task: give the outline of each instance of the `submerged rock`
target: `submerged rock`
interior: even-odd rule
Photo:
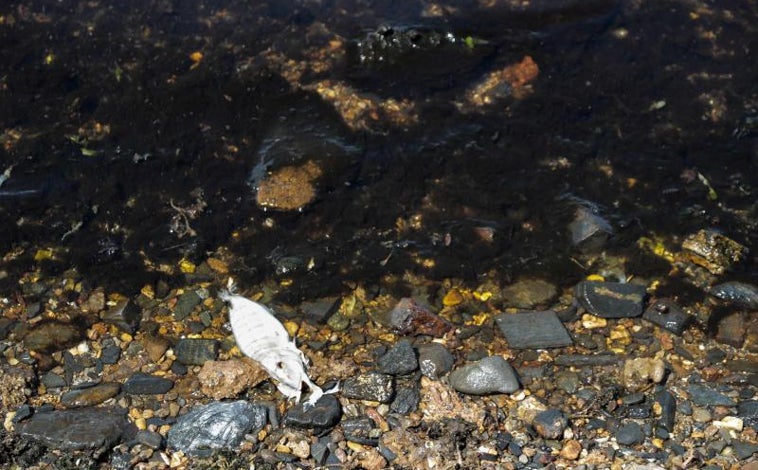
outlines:
[[[408,340],[402,340],[397,343],[384,355],[378,361],[379,370],[383,373],[396,376],[409,374],[418,369],[418,362],[416,352]]]
[[[433,313],[428,309],[421,305],[411,298],[402,298],[389,313],[388,325],[400,334],[411,335],[427,335],[440,337],[452,329],[452,325],[446,320]]]
[[[78,325],[52,320],[50,321],[43,321],[34,326],[24,337],[24,344],[28,349],[44,353],[49,353],[66,349],[76,344],[84,338],[84,329]]]
[[[729,269],[736,263],[744,259],[748,251],[746,247],[718,232],[713,230],[701,230],[696,233],[687,236],[682,243],[685,257],[694,263],[703,267],[713,274],[718,275],[722,274]]]
[[[758,287],[747,283],[732,281],[734,282],[726,282],[712,287],[709,291],[710,294],[722,300],[746,309],[758,309]]]
[[[450,385],[456,390],[462,393],[474,395],[483,395],[495,393],[511,393],[519,389],[520,385],[516,373],[510,364],[500,356],[490,356],[473,363],[467,364],[452,371],[449,377]]]
[[[383,374],[376,372],[368,372],[366,373],[351,377],[345,380],[341,388],[342,393],[345,397],[363,400],[374,401],[384,403],[389,403],[395,395],[395,385],[394,378],[390,375]]]
[[[692,321],[693,317],[685,312],[671,299],[665,298],[658,300],[649,307],[644,313],[643,318],[660,327],[679,335],[683,333],[686,328]]]
[[[521,312],[513,314],[503,314],[496,317],[496,322],[508,342],[510,347],[516,349],[536,349],[565,347],[571,345],[573,341],[565,327],[554,311],[544,311],[542,312]]]
[[[44,412],[38,412],[29,419],[18,424],[16,430],[19,434],[42,441],[46,445],[55,449],[72,450],[107,448],[117,443],[125,433],[134,431],[133,426],[129,424],[126,418],[126,410],[114,408],[85,408],[81,409]]]
[[[284,425],[307,429],[325,430],[334,427],[340,420],[342,412],[340,402],[331,394],[324,394],[313,406],[306,409],[304,403],[297,404],[288,410],[283,419]]]
[[[215,402],[205,405],[198,406],[186,414],[179,417],[168,433],[167,440],[167,447],[178,450],[190,455],[207,456],[218,450],[233,450],[237,448],[247,433],[256,433],[266,424],[267,412],[265,407],[249,403],[245,401],[236,401],[232,402]]]
[[[584,308],[592,314],[605,318],[617,318],[636,317],[642,314],[644,301],[646,294],[646,288],[642,285],[627,283],[584,281],[578,284],[576,288],[576,297]]]
[[[435,380],[449,372],[452,368],[455,362],[453,355],[442,345],[438,343],[430,343],[417,346],[418,354],[418,360],[420,369],[423,375]]]
[[[313,201],[316,195],[316,189],[314,182],[320,177],[322,172],[319,166],[314,161],[309,161],[299,166],[286,166],[269,173],[257,186],[256,201],[260,208],[286,211],[299,210]]]
[[[103,383],[92,387],[80,389],[72,390],[63,394],[60,399],[61,404],[69,408],[92,406],[103,402],[117,395],[120,391],[121,385],[117,383]]]

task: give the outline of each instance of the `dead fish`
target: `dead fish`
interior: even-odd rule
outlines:
[[[720,299],[734,304],[740,307],[748,309],[758,309],[758,288],[753,285],[741,282],[734,281],[730,281],[712,287],[709,291],[710,294]]]
[[[232,331],[238,346],[243,353],[257,362],[277,381],[276,385],[278,390],[289,399],[299,402],[303,383],[311,390],[311,395],[305,403],[306,408],[315,404],[324,393],[332,393],[337,391],[337,386],[325,392],[310,380],[306,372],[308,361],[303,352],[296,347],[294,339],[290,340],[289,335],[284,327],[268,308],[244,297],[233,293],[233,284],[230,278],[227,290],[220,293],[219,297],[230,305],[229,314]]]

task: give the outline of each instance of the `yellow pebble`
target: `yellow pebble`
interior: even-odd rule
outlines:
[[[133,339],[132,335],[130,335],[130,334],[125,332],[120,335],[120,340],[126,344],[130,343]]]
[[[586,280],[591,281],[598,281],[602,282],[606,279],[602,276],[598,274],[592,274],[587,276]]]
[[[478,291],[473,293],[474,297],[478,300],[482,302],[486,302],[488,300],[492,297],[492,293],[488,291],[480,292],[479,293]]]
[[[290,336],[292,337],[296,336],[296,334],[299,328],[299,326],[296,322],[288,320],[283,323],[284,326]]]
[[[582,317],[582,326],[587,329],[602,328],[607,326],[607,320],[604,318],[589,314],[584,314]]]
[[[364,446],[358,443],[351,441],[347,441],[347,447],[354,451],[355,452],[361,452],[365,449]]]
[[[141,288],[141,294],[150,299],[154,299],[155,295],[155,294],[154,290],[152,286],[148,284],[147,284]]]
[[[207,263],[211,269],[219,273],[224,274],[228,273],[229,269],[228,270],[228,265],[224,262],[216,258],[208,258]]]
[[[191,274],[195,272],[196,268],[195,264],[188,260],[183,258],[179,263],[179,267],[181,272],[187,274]]]
[[[34,259],[35,261],[39,261],[51,259],[53,258],[53,253],[52,249],[39,249],[35,254]]]
[[[462,293],[457,289],[452,289],[446,293],[443,299],[443,306],[454,306],[462,303],[464,299]]]
[[[147,426],[145,418],[140,417],[140,418],[135,419],[134,422],[135,426],[140,430],[144,430],[148,427]]]

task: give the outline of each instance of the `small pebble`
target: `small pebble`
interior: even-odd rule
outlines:
[[[539,435],[546,439],[560,439],[568,424],[568,420],[564,414],[559,409],[548,409],[538,413],[534,418],[532,424]]]
[[[435,380],[449,372],[452,368],[455,362],[453,355],[442,345],[438,343],[430,343],[417,346],[419,366],[422,374],[431,379]]]
[[[178,361],[186,365],[202,365],[207,361],[212,361],[217,359],[219,346],[218,341],[211,339],[189,338],[183,338],[178,341],[174,349],[174,353]]]
[[[490,356],[476,362],[464,365],[452,371],[449,376],[450,385],[456,390],[462,393],[476,395],[482,395],[494,393],[512,393],[520,388],[519,380],[514,370],[506,360],[500,356]]]
[[[692,418],[695,422],[704,423],[710,422],[712,419],[712,415],[706,408],[694,408],[692,414]]]
[[[283,421],[283,425],[305,429],[328,430],[335,426],[340,420],[342,413],[341,406],[338,400],[331,394],[325,394],[311,407],[305,408],[304,404],[298,404],[290,408],[284,416]]]
[[[718,391],[705,385],[697,384],[690,384],[687,388],[691,400],[694,404],[702,406],[734,406],[735,404],[734,400]]]
[[[122,388],[124,393],[132,395],[148,395],[163,394],[167,392],[173,387],[173,383],[171,380],[164,378],[142,373],[134,373],[124,384]]]
[[[732,416],[727,416],[719,420],[713,422],[713,425],[719,428],[731,430],[738,432],[742,432],[744,424],[742,419]]]
[[[605,318],[623,318],[640,316],[643,311],[643,305],[646,294],[646,287],[643,285],[628,283],[584,281],[578,284],[576,288],[576,297],[584,308],[592,314]]]
[[[615,433],[616,440],[619,444],[628,446],[643,443],[645,438],[645,435],[641,426],[635,422],[630,422],[621,426]]]
[[[417,387],[401,387],[397,392],[395,398],[390,405],[390,409],[394,412],[404,415],[406,415],[418,409],[420,401],[420,393]]]
[[[565,442],[560,452],[560,456],[568,460],[574,460],[578,459],[581,454],[582,446],[580,442],[574,439],[570,439]]]
[[[341,391],[344,396],[350,398],[387,403],[391,402],[395,392],[395,386],[393,377],[389,375],[376,372],[374,371],[347,378],[342,385]]]
[[[501,314],[496,319],[496,323],[508,342],[509,347],[516,349],[539,349],[558,348],[572,345],[573,341],[565,327],[554,311],[542,311],[540,312],[523,312],[512,314]]]
[[[120,391],[121,385],[117,383],[104,383],[92,387],[80,389],[72,390],[63,394],[60,398],[60,403],[64,406],[68,408],[91,406],[99,404],[117,395]]]
[[[397,376],[409,374],[418,369],[418,362],[416,352],[408,340],[402,340],[397,343],[385,354],[378,360],[378,367],[380,372],[391,375]]]

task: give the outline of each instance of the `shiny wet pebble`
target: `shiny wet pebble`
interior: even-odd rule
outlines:
[[[101,318],[104,322],[113,324],[122,330],[134,335],[138,327],[141,320],[142,309],[130,299],[126,299],[119,302],[113,307],[102,313]]]
[[[637,422],[629,422],[619,427],[615,434],[616,440],[620,445],[635,445],[644,442],[645,436],[643,429]]]
[[[455,362],[453,355],[442,345],[438,343],[429,343],[417,346],[418,354],[418,360],[420,369],[423,375],[431,379],[435,380],[449,372],[452,368]]]
[[[708,293],[733,305],[747,309],[758,309],[758,287],[751,284],[734,281],[730,281],[715,286],[710,289]]]
[[[163,436],[157,432],[146,430],[139,430],[135,436],[135,441],[139,443],[149,447],[153,449],[158,449],[161,447],[163,440]]]
[[[218,341],[212,339],[184,338],[178,341],[174,349],[174,352],[178,361],[186,365],[202,365],[207,361],[217,360],[219,346]]]
[[[401,340],[394,345],[391,349],[378,360],[378,369],[383,373],[396,376],[409,374],[418,368],[418,362],[416,352],[408,340]]]
[[[643,315],[643,319],[648,321],[677,335],[681,335],[694,318],[685,312],[671,299],[663,298],[650,305]]]
[[[376,372],[370,372],[351,377],[345,380],[341,388],[342,393],[345,397],[363,400],[375,401],[383,403],[389,403],[395,395],[395,385],[393,377],[389,375]]]
[[[537,413],[533,421],[532,425],[539,435],[546,439],[560,439],[568,424],[568,420],[564,413],[557,409],[548,409]]]
[[[573,341],[565,327],[554,311],[545,311],[541,312],[523,312],[512,314],[503,314],[496,317],[496,322],[512,349],[536,349],[557,348],[572,345]]]
[[[28,332],[24,338],[24,344],[26,348],[36,351],[46,353],[63,350],[76,344],[83,338],[84,330],[77,325],[56,321],[44,321],[36,325]]]
[[[173,449],[180,450],[189,455],[207,456],[218,450],[233,450],[237,448],[247,433],[257,433],[266,424],[267,412],[265,407],[244,401],[214,402],[196,407],[186,414],[179,417],[168,433],[167,440],[167,447]]]
[[[646,296],[646,287],[643,285],[628,283],[584,281],[578,284],[576,288],[576,296],[581,305],[589,312],[597,316],[605,318],[619,318],[636,317],[642,314],[644,300]]]
[[[749,400],[740,402],[737,406],[737,414],[743,421],[746,426],[751,426],[754,430],[758,431],[758,400]]]
[[[284,425],[305,429],[311,429],[324,430],[332,428],[339,422],[342,412],[340,402],[331,394],[325,394],[316,402],[314,406],[306,408],[303,403],[294,406],[288,410],[283,419]]]
[[[432,312],[427,308],[411,298],[402,298],[389,313],[389,326],[400,334],[409,335],[427,335],[437,337],[442,337],[446,333],[451,330],[452,326],[448,321]]]
[[[92,387],[80,389],[72,390],[63,394],[60,398],[60,403],[64,406],[68,408],[92,406],[103,402],[117,395],[120,391],[121,385],[117,383],[103,383]]]
[[[134,373],[124,384],[122,388],[124,393],[132,395],[148,395],[163,394],[169,391],[173,386],[173,382],[170,380],[165,378],[142,373]]]
[[[18,424],[16,429],[18,433],[41,441],[50,447],[57,449],[94,449],[112,446],[120,440],[123,434],[132,429],[126,418],[126,410],[119,409],[97,408],[83,408],[82,409],[42,412],[38,411],[30,419]]]
[[[456,390],[462,393],[476,395],[482,395],[494,393],[511,393],[519,389],[519,381],[515,371],[507,361],[500,356],[490,356],[476,362],[464,365],[452,371],[449,376],[450,385]]]

